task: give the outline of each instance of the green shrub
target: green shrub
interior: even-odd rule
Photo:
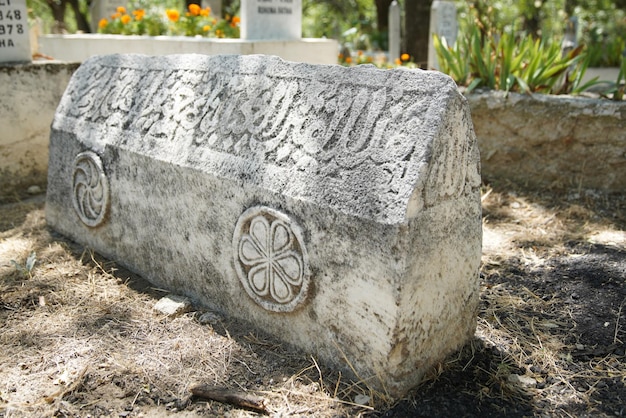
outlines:
[[[467,28],[467,33],[458,39],[454,46],[447,45],[446,41],[435,36],[434,43],[441,70],[451,76],[459,85],[467,86],[469,91],[481,87],[497,90],[533,93],[558,94],[577,94],[596,84],[596,80],[583,84],[582,80],[589,63],[589,58],[583,47],[579,47],[562,56],[560,44],[526,37],[519,38],[507,32],[496,34],[482,32],[478,26],[474,25]]]

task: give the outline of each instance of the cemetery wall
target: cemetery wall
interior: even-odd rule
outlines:
[[[48,62],[16,65],[0,64],[0,137],[0,201],[17,191],[36,185],[44,190],[46,184],[48,163],[48,145],[51,123],[57,106],[73,72],[78,68],[78,64]]]
[[[39,37],[38,42],[40,52],[59,60],[81,62],[94,55],[140,53],[150,55],[160,55],[193,53],[207,55],[234,54],[249,55],[256,54],[275,55],[289,61],[317,64],[336,64],[339,47],[337,41],[332,39],[319,39],[307,38],[296,40],[255,40],[233,39],[214,39],[174,36],[159,36],[99,35],[93,34],[85,35],[78,34],[74,35],[44,35]]]
[[[528,95],[499,92],[488,92],[468,95],[473,121],[481,152],[482,176],[488,182],[511,181],[530,188],[591,189],[622,193],[626,191],[626,101],[619,101],[566,96]]]
[[[626,138],[623,133],[626,126],[626,102],[536,95],[532,97],[510,93],[507,97],[498,91],[468,95],[482,159],[482,175],[488,181],[513,181],[528,187],[580,187],[616,192],[626,192]],[[31,185],[46,186],[49,127],[59,100],[77,64],[50,62],[49,63],[14,66],[0,66],[0,122],[4,128],[0,134],[0,199]]]

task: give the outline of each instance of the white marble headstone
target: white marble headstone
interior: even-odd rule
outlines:
[[[222,0],[204,0],[202,6],[204,7],[208,6],[211,10],[211,16],[212,16],[218,19],[222,16]]]
[[[395,60],[400,58],[401,44],[401,10],[399,4],[394,0],[389,8],[389,62],[393,63]]]
[[[29,28],[27,14],[26,4],[25,0],[0,0],[0,62],[20,62],[31,61],[31,54]]]
[[[433,43],[433,34],[435,34],[440,38],[445,38],[448,45],[453,46],[456,41],[458,29],[457,9],[454,1],[443,1],[435,0],[432,4],[431,9],[429,37],[428,67],[432,69],[439,69],[436,52]]]
[[[302,0],[242,0],[241,5],[241,38],[249,40],[297,40],[301,38],[302,15]]]

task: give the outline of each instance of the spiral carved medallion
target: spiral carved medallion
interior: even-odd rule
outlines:
[[[106,216],[109,202],[109,187],[107,178],[100,157],[93,152],[87,151],[77,155],[74,162],[74,167],[72,177],[72,199],[74,208],[78,216],[83,223],[90,227],[95,227],[101,224],[104,220]]]

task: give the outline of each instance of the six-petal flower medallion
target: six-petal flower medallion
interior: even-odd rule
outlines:
[[[309,272],[308,259],[299,227],[286,215],[271,208],[258,206],[249,209],[240,216],[233,237],[233,248],[235,255],[235,266],[242,284],[249,296],[267,310],[278,312],[288,312],[293,310],[306,299],[309,281]]]

